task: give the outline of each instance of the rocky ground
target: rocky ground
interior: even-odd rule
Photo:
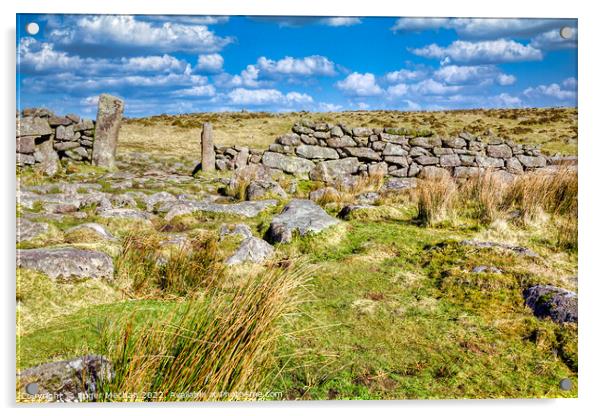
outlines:
[[[118,155],[118,171],[109,172],[81,164],[69,164],[64,172],[50,179],[25,171],[18,175],[17,211],[18,323],[18,368],[23,369],[98,352],[103,324],[142,309],[148,320],[172,310],[187,294],[166,294],[136,289],[122,256],[133,236],[148,235],[157,241],[160,256],[155,260],[163,265],[179,250],[189,249],[199,236],[216,235],[219,262],[227,267],[219,286],[229,288],[247,274],[279,262],[302,261],[315,267],[305,303],[283,325],[286,336],[278,342],[277,373],[267,386],[291,399],[382,398],[423,398],[576,396],[577,389],[562,391],[558,383],[565,377],[577,382],[576,252],[556,248],[550,241],[548,227],[541,224],[518,228],[510,222],[499,221],[484,227],[464,218],[429,229],[415,222],[416,208],[408,195],[416,185],[415,178],[397,178],[330,187],[311,181],[249,167],[243,172],[191,175],[198,162],[192,157],[165,157],[129,150]],[[55,366],[24,371],[27,380],[42,380],[40,374],[57,372]],[[71,393],[77,388],[64,383],[58,388]]]

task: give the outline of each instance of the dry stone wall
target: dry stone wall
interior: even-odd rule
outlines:
[[[377,174],[401,177],[428,176],[444,169],[459,179],[476,175],[485,169],[501,170],[514,174],[545,167],[554,161],[542,154],[537,146],[517,143],[497,137],[488,137],[486,141],[469,133],[461,133],[456,137],[444,138],[417,133],[401,128],[383,128],[349,127],[342,124],[335,125],[327,123],[301,121],[293,125],[290,133],[281,136],[263,152],[242,147],[216,147],[216,166],[219,170],[236,169],[251,163],[260,163],[268,167],[288,173],[328,182],[342,175],[367,174]]]
[[[90,162],[92,157],[92,150],[94,142],[95,121],[87,119],[81,119],[78,115],[69,114],[65,116],[59,116],[46,109],[34,108],[24,110],[16,117],[16,146],[17,166],[21,167],[31,165],[41,168],[48,174],[53,174],[53,170],[57,169],[57,162],[63,159],[77,161]]]

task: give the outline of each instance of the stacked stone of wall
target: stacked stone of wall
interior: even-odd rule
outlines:
[[[231,147],[223,146],[214,146],[216,156],[215,164],[217,170],[232,170],[241,168],[249,164],[257,164],[261,163],[263,152],[262,150],[252,149],[242,146],[235,146]]]
[[[94,140],[95,121],[87,119],[81,119],[78,115],[69,114],[65,116],[58,116],[45,109],[26,109],[16,116],[16,140],[17,166],[44,164],[65,159],[76,161],[91,162]]]
[[[552,162],[536,145],[520,144],[497,137],[488,137],[486,141],[469,133],[463,132],[456,136],[443,138],[400,128],[383,128],[349,127],[342,124],[334,124],[306,121],[293,124],[291,132],[281,136],[264,152],[240,147],[226,148],[216,148],[218,160],[218,170],[234,169],[249,163],[261,163],[268,167],[297,175],[308,176],[312,179],[327,181],[337,175],[378,174],[401,177],[425,176],[434,170],[445,169],[458,178],[470,177],[486,169],[502,170],[514,174],[545,167]]]

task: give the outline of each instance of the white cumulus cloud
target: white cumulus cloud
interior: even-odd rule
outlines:
[[[383,92],[382,88],[377,83],[374,74],[368,73],[361,74],[361,73],[354,72],[348,75],[344,80],[339,81],[335,84],[338,89],[349,95],[358,96],[374,96],[382,94]]]
[[[544,96],[553,98],[562,101],[575,100],[577,96],[576,89],[564,89],[557,83],[553,83],[548,85],[539,85],[535,87],[530,87],[524,90],[523,93],[526,96],[532,98]]]
[[[434,72],[435,79],[442,81],[448,84],[475,84],[490,83],[494,81],[501,85],[512,85],[516,80],[514,76],[502,73],[498,68],[493,65],[457,66],[459,65],[448,65],[440,68]]]
[[[139,20],[135,16],[125,15],[94,15],[70,19],[67,23],[50,31],[49,37],[51,41],[64,46],[73,45],[80,48],[84,45],[103,47],[110,45],[113,49],[125,48],[134,49],[146,49],[161,52],[215,52],[232,42],[231,38],[218,36],[205,25],[187,25],[178,23],[166,22],[157,24],[153,22]]]
[[[257,62],[257,66],[259,70],[268,75],[282,75],[305,76],[319,75],[326,76],[332,76],[336,75],[335,64],[327,58],[319,55],[314,55],[298,59],[288,56],[282,59],[276,61],[264,57],[260,57]]]
[[[360,24],[362,20],[356,17],[330,17],[328,18],[324,18],[323,21],[325,25],[337,27],[342,26],[350,26],[358,24]]]
[[[199,55],[197,62],[196,69],[200,71],[209,72],[219,72],[222,70],[224,61],[223,57],[217,53],[207,54]]]
[[[532,39],[531,44],[533,47],[546,50],[552,50],[572,48],[576,48],[578,39],[578,30],[576,27],[566,26],[570,28],[570,36],[565,39],[560,34],[560,28],[556,28],[538,35]]]
[[[275,89],[257,89],[253,90],[242,88],[236,88],[228,93],[228,97],[231,103],[237,105],[257,105],[280,104],[286,105],[304,103],[309,103],[313,102],[312,97],[304,93],[292,92],[285,94]]]
[[[426,72],[422,70],[417,70],[399,69],[401,70],[386,73],[384,79],[389,83],[398,83],[412,81],[420,80],[426,76]]]
[[[401,83],[396,85],[390,86],[387,90],[388,95],[392,97],[398,97],[405,96],[408,92],[409,89],[407,85],[403,83]]]
[[[462,86],[450,86],[432,79],[427,79],[416,84],[412,84],[410,88],[412,92],[422,95],[444,95],[456,93],[462,89]]]
[[[524,45],[516,41],[504,39],[499,40],[471,42],[458,40],[447,46],[442,47],[436,44],[432,44],[423,48],[411,49],[411,53],[427,58],[435,58],[443,60],[445,62],[490,64],[541,60],[543,56],[542,52],[530,45]]]
[[[515,18],[399,18],[391,29],[394,31],[415,31],[445,29],[449,29],[453,30],[461,37],[475,39],[490,39],[510,37],[528,38],[552,29],[559,29],[563,24],[567,24],[565,19],[537,19]]]

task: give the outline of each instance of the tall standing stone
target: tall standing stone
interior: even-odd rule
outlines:
[[[204,123],[201,137],[202,155],[202,163],[201,165],[202,171],[209,172],[213,172],[215,169],[215,152],[214,148],[212,131],[212,127],[211,123]]]
[[[99,166],[111,169],[115,168],[115,159],[118,136],[124,108],[124,101],[118,98],[107,94],[101,94],[99,98],[92,158],[93,164]]]

